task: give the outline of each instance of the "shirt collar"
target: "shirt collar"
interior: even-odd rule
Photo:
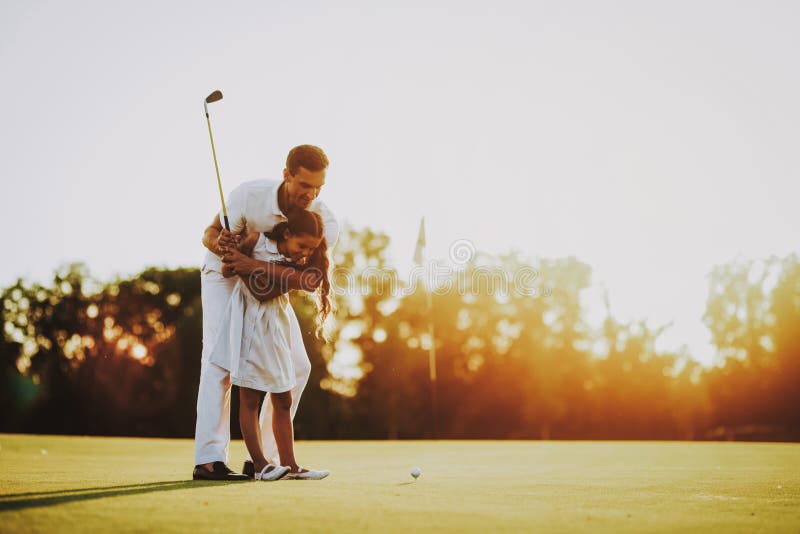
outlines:
[[[278,254],[279,253],[277,245],[277,242],[265,236],[264,235],[265,241],[265,247],[267,251],[274,254]]]
[[[273,209],[273,215],[282,218],[286,219],[286,215],[281,211],[279,202],[280,194],[280,189],[284,183],[283,179],[275,188],[275,199]]]

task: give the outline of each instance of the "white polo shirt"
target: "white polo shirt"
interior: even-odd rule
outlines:
[[[245,229],[247,233],[269,231],[277,224],[287,220],[286,215],[281,211],[278,201],[278,190],[284,180],[256,180],[242,183],[231,192],[226,202],[231,233],[237,234]],[[329,208],[316,198],[308,209],[322,216],[324,231],[328,247],[332,249],[336,243],[339,233],[339,225],[335,217]],[[221,272],[221,259],[211,251],[207,251],[204,262],[206,270]],[[220,212],[219,216],[224,228],[224,213]]]

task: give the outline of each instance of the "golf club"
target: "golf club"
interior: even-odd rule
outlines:
[[[205,116],[206,116],[212,151],[217,178],[224,220],[224,226],[226,230],[230,230],[224,198],[220,175],[217,160],[213,138],[208,109],[208,104],[219,101],[223,98],[222,92],[218,90],[215,90],[205,98],[204,103]]]

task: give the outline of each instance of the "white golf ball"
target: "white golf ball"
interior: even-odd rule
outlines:
[[[413,467],[410,472],[411,476],[416,479],[417,478],[421,475],[421,471],[419,467]]]

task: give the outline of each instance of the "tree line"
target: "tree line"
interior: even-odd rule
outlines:
[[[383,438],[613,439],[715,439],[800,440],[800,266],[797,257],[739,260],[715,268],[710,275],[705,321],[720,357],[717,365],[706,369],[685,353],[656,351],[656,341],[663,330],[639,321],[623,324],[608,314],[601,328],[588,325],[580,296],[590,287],[591,267],[575,258],[528,260],[515,253],[496,257],[479,253],[427,288],[421,279],[401,281],[387,259],[388,236],[365,229],[349,229],[334,250],[337,310],[327,344],[314,336],[314,304],[303,294],[292,295],[313,370],[296,419],[296,434],[300,439]],[[199,270],[195,269],[148,269],[133,277],[100,283],[83,264],[58,268],[50,284],[19,281],[2,290],[3,335],[0,339],[0,432],[15,432],[186,437],[193,436],[202,336]],[[436,350],[436,418],[432,412],[429,354],[432,343]],[[535,273],[536,291],[519,276],[520,272]]]

